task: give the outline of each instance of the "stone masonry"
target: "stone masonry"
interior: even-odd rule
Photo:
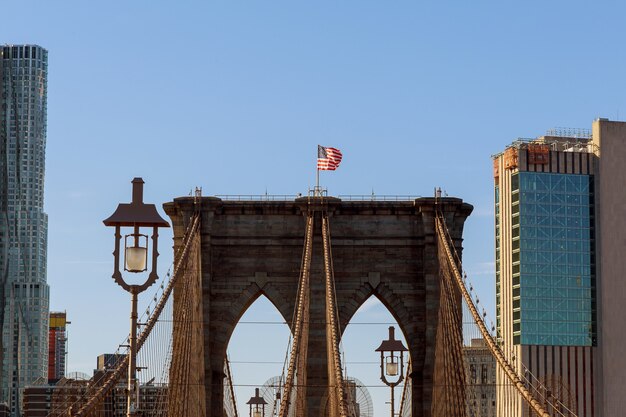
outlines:
[[[331,197],[299,198],[294,201],[229,201],[207,196],[195,201],[193,197],[182,197],[163,205],[174,226],[174,249],[178,248],[194,211],[201,212],[201,299],[197,300],[204,319],[195,330],[201,333],[202,346],[195,346],[197,380],[204,381],[206,410],[201,417],[223,417],[224,360],[230,337],[241,316],[260,295],[266,295],[289,324],[292,320],[303,251],[306,215],[311,210],[316,212],[311,273],[310,335],[308,340],[306,413],[298,417],[322,417],[325,412],[327,367],[323,260],[320,209],[329,211],[336,293],[341,329],[345,328],[356,311],[371,296],[375,294],[394,316],[406,337],[413,366],[412,379],[412,417],[432,417],[434,386],[436,356],[447,347],[437,345],[437,333],[443,331],[438,322],[440,292],[434,210],[441,209],[457,250],[461,250],[463,225],[473,207],[457,198],[420,198],[408,201],[343,201]]]

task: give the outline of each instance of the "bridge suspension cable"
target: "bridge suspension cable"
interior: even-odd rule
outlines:
[[[203,415],[205,407],[205,392],[200,387],[195,375],[194,362],[198,353],[194,348],[199,336],[193,325],[202,321],[202,313],[198,307],[201,288],[199,271],[200,261],[200,233],[193,233],[190,247],[181,271],[184,278],[175,284],[176,304],[173,313],[173,353],[169,376],[169,388],[168,417],[182,417]]]
[[[324,253],[324,263],[326,279],[326,315],[328,367],[329,393],[329,399],[332,411],[338,409],[340,417],[347,417],[346,396],[344,390],[344,380],[343,376],[339,349],[340,335],[338,312],[335,295],[336,291],[335,286],[331,244],[330,239],[330,228],[329,224],[328,213],[324,211],[322,214],[322,234]]]
[[[313,233],[314,217],[312,212],[307,215],[304,247],[301,266],[299,285],[294,314],[293,322],[293,338],[289,358],[289,362],[279,409],[279,417],[288,417],[290,408],[292,401],[291,397],[293,391],[296,368],[298,372],[298,378],[305,381],[306,363],[306,343],[303,344],[303,333],[308,334],[309,290],[309,280],[313,243]],[[304,398],[305,384],[299,384],[298,389],[298,397]]]
[[[443,352],[443,369],[445,373],[445,386],[435,391],[439,396],[434,404],[438,413],[434,415],[449,416],[465,416],[465,400],[466,396],[465,387],[465,370],[462,347],[463,343],[460,295],[450,276],[440,264],[440,296],[439,319],[443,324],[444,331],[440,333],[443,341],[443,346],[447,347]]]
[[[513,366],[507,359],[504,353],[488,330],[469,292],[464,284],[463,278],[459,270],[460,260],[457,254],[452,252],[451,247],[451,240],[448,233],[444,217],[441,213],[437,213],[436,220],[436,226],[438,239],[445,256],[445,261],[454,280],[460,292],[468,307],[471,314],[479,329],[482,336],[491,352],[494,356],[498,365],[503,369],[505,374],[522,397],[536,414],[541,417],[550,417],[550,413],[544,407],[533,395],[527,388],[523,379],[518,375]],[[557,408],[553,407],[560,414]]]
[[[439,319],[449,331],[441,333],[442,345],[449,347],[443,353],[445,388],[437,398],[442,404],[437,415],[464,415],[465,410],[459,399],[465,399],[465,381],[462,357],[463,335],[459,325],[462,321],[459,300],[464,299],[472,316],[496,362],[519,393],[539,417],[551,417],[546,408],[551,407],[554,415],[575,415],[542,385],[537,378],[526,371],[520,376],[485,324],[463,279],[460,258],[456,252],[443,215],[438,212],[435,220],[439,246],[441,289]],[[173,339],[170,333],[165,369],[168,374],[168,388],[158,392],[159,399],[151,415],[175,417],[191,415],[205,406],[204,394],[198,382],[193,380],[192,350],[192,323],[201,320],[193,304],[199,287],[200,236],[199,232],[200,218],[197,213],[191,219],[176,258],[174,270],[158,301],[156,296],[152,312],[146,310],[146,320],[137,341],[138,348],[142,349],[149,336],[159,332],[155,327],[168,303],[172,304],[172,293],[176,287],[177,305],[170,325],[176,327],[177,336]],[[292,322],[292,337],[278,411],[278,417],[303,416],[306,409],[307,353],[310,317],[311,265],[313,249],[315,211],[311,210],[306,217],[305,236],[298,287]],[[326,317],[326,341],[328,365],[328,400],[330,417],[351,417],[355,414],[345,386],[340,351],[341,332],[337,306],[329,219],[326,211],[321,209],[321,219]],[[121,355],[118,363],[79,395],[67,396],[63,405],[64,412],[58,407],[48,415],[65,415],[85,417],[93,415],[123,378],[128,365],[128,357]],[[410,414],[411,386],[407,379],[403,392],[400,415]],[[227,359],[225,371],[227,376],[225,389],[237,416],[232,380]],[[177,356],[171,357],[172,348]]]
[[[225,385],[225,405],[228,409],[227,413],[228,417],[238,417],[238,413],[236,403],[236,399],[230,364],[230,360],[227,354],[224,367],[225,369],[226,378]]]
[[[531,392],[535,399],[540,400],[545,406],[550,408],[556,415],[564,417],[577,417],[576,413],[565,403],[563,398],[553,395],[554,387],[546,386],[546,383],[538,378],[527,368],[522,361],[519,364],[523,373],[518,375]],[[466,273],[461,269],[463,276],[463,283],[465,287],[469,286],[469,296],[473,302],[475,297],[475,302],[476,312],[478,309],[479,299],[477,295],[472,294],[473,287],[469,281]],[[500,346],[501,340],[501,336],[491,321],[491,330],[490,334],[495,340],[498,346]],[[508,353],[501,349],[505,359],[511,363],[516,363],[516,353],[512,351]],[[454,246],[451,246],[451,252],[453,256],[453,260],[457,262],[457,265],[462,266],[460,257]],[[484,324],[487,329],[485,321],[487,318],[487,313],[483,307],[480,323]],[[448,242],[452,242],[452,238],[447,227],[443,227]],[[479,322],[472,316],[473,322],[480,332]],[[468,304],[464,303],[467,308],[468,313],[472,315]]]
[[[307,365],[307,350],[309,333],[310,303],[310,274],[313,246],[313,236],[315,211],[310,211],[307,215],[304,246],[299,284],[293,321],[293,337],[289,357],[289,363],[282,392],[278,417],[288,417],[295,409],[295,416],[303,415],[306,409]],[[328,387],[327,409],[332,417],[347,417],[354,414],[348,414],[347,397],[344,386],[344,380],[339,347],[341,333],[339,325],[330,235],[330,228],[327,210],[322,210],[321,217],[324,275],[326,338],[326,343]],[[296,397],[294,406],[294,392]]]
[[[128,367],[128,356],[124,355],[108,370],[97,380],[92,384],[80,395],[67,395],[61,405],[50,411],[49,415],[67,415],[75,417],[85,417],[93,414],[97,406],[102,406],[106,396],[110,394],[117,384],[121,381]],[[159,319],[166,305],[177,282],[185,273],[187,269],[187,261],[194,245],[197,247],[199,239],[198,233],[200,221],[200,217],[196,214],[191,219],[189,226],[186,231],[182,246],[178,253],[178,258],[175,264],[174,270],[166,287],[162,288],[163,292],[146,322],[142,324],[143,329],[137,339],[137,346],[139,351],[143,347]]]
[[[411,378],[405,378],[404,382],[402,394],[400,402],[400,406],[398,416],[401,417],[410,417],[411,413],[411,406],[412,402],[411,395],[412,383]],[[410,375],[412,371],[412,364],[410,358],[409,358],[407,366],[407,375]]]

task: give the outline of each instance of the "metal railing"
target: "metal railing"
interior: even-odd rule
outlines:
[[[298,198],[306,197],[306,195],[299,193],[295,194],[269,194],[247,195],[216,195],[214,196],[225,201],[293,201]],[[337,195],[336,197],[344,201],[411,201],[423,197],[418,195],[385,195],[366,194],[362,195]]]
[[[278,195],[270,194],[260,194],[256,195],[215,195],[215,197],[219,198],[225,201],[292,201],[304,195],[300,194],[276,194]]]
[[[347,201],[412,201],[419,198],[422,198],[422,196],[416,195],[379,195],[371,194],[369,195],[338,195],[337,197],[342,200]]]
[[[552,151],[574,152],[587,153],[597,153],[599,149],[598,145],[592,142],[592,138],[583,136],[563,136],[553,136],[560,139],[551,139],[545,140],[540,137],[538,138],[518,138],[506,147],[506,149],[513,148],[524,149],[529,145],[548,145]],[[493,160],[504,154],[504,151],[490,155]],[[549,133],[547,136],[551,136]]]
[[[590,129],[582,128],[558,127],[553,127],[555,128],[548,129],[546,133],[547,136],[564,137],[582,139],[592,139],[592,133]]]

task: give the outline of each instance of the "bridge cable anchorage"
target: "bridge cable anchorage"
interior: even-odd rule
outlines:
[[[533,392],[535,399],[541,399],[545,405],[550,407],[557,415],[565,417],[565,416],[576,417],[576,413],[563,402],[562,399],[552,394],[558,388],[552,387],[548,387],[538,378],[520,361],[520,365],[524,373],[520,378],[529,388]],[[468,280],[466,272],[461,270],[463,277],[463,283],[470,288],[470,296],[475,296],[471,293],[473,289],[471,284]],[[513,363],[517,362],[514,350],[511,350],[507,359],[506,353],[502,351],[506,360]],[[457,264],[463,266],[460,257],[453,245],[452,247],[452,255]],[[443,229],[448,242],[452,242],[453,240],[446,226]],[[500,333],[492,334],[492,338],[497,337],[496,342],[500,341],[500,344],[496,343],[499,347],[501,343]],[[487,315],[483,307],[483,318]],[[476,296],[476,303],[479,302],[477,294]],[[442,264],[446,264],[447,260],[443,260]],[[484,323],[485,319],[480,321]],[[479,323],[475,322],[477,327]],[[493,329],[493,322],[491,326]],[[445,221],[442,223],[445,225]]]
[[[324,261],[326,281],[327,350],[329,358],[329,399],[334,406],[332,410],[338,409],[340,417],[348,417],[346,404],[346,400],[339,347],[340,337],[338,312],[335,295],[335,286],[330,235],[330,228],[329,223],[328,214],[325,210],[322,214],[322,233],[324,252]],[[331,389],[334,385],[334,392],[331,393]]]
[[[456,261],[450,247],[450,243],[447,234],[447,228],[445,224],[445,220],[441,212],[438,212],[436,216],[436,223],[437,235],[442,248],[445,252],[445,256],[448,266],[461,293],[467,304],[471,314],[474,320],[478,326],[482,336],[491,352],[494,356],[497,363],[522,397],[538,416],[543,417],[550,417],[550,415],[542,405],[529,391],[526,387],[523,381],[509,362],[482,320],[472,298],[463,283],[463,278],[459,271],[460,260],[457,255]],[[555,406],[553,409],[563,415]]]
[[[314,217],[313,212],[309,212],[306,222],[305,238],[298,291],[292,324],[293,332],[293,337],[289,359],[289,363],[287,373],[283,387],[278,417],[288,417],[290,411],[292,391],[294,387],[294,383],[296,368],[301,372],[306,366],[306,350],[300,351],[300,345],[302,341],[302,332],[308,333],[308,325],[309,319],[308,315],[309,311],[309,292],[310,288],[309,281],[313,242],[313,233]],[[299,391],[305,390],[304,383],[299,383]],[[304,375],[298,375],[299,380],[305,380]],[[304,397],[300,391],[298,397]]]
[[[177,251],[177,260],[175,264],[174,271],[151,315],[137,339],[138,351],[142,348],[158,320],[164,308],[170,297],[176,283],[187,271],[187,263],[192,246],[199,248],[199,233],[200,216],[196,214],[191,218],[190,223],[185,233],[182,246]],[[81,398],[68,405],[63,413],[53,415],[69,415],[73,417],[85,417],[95,412],[94,408],[102,403],[107,395],[112,391],[122,378],[127,369],[128,363],[128,355],[117,361],[114,367],[106,372],[101,380],[91,385]],[[87,401],[83,402],[85,397]],[[78,410],[74,411],[79,406]]]

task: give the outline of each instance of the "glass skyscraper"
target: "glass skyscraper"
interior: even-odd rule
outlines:
[[[530,140],[517,140],[494,158],[496,229],[496,310],[498,338],[502,348],[515,362],[519,375],[528,375],[528,371],[538,378],[548,391],[560,394],[564,406],[574,411],[580,417],[595,415],[594,364],[597,342],[597,312],[595,250],[595,175],[599,159],[590,132],[579,132],[574,136],[567,136],[572,132],[562,132]],[[497,401],[498,417],[532,416],[499,369]]]
[[[46,136],[47,80],[47,50],[35,45],[0,45],[0,330],[1,347],[0,358],[0,402],[8,402],[13,415],[19,415],[22,389],[39,378],[47,378],[49,288],[46,281],[47,231],[48,219],[43,210]]]
[[[512,249],[513,275],[513,341],[518,344],[533,345],[592,346],[595,342],[595,325],[592,292],[595,288],[595,280],[591,270],[593,231],[590,221],[593,208],[593,177],[589,175],[534,172],[518,172],[512,176],[512,224],[514,245]]]

